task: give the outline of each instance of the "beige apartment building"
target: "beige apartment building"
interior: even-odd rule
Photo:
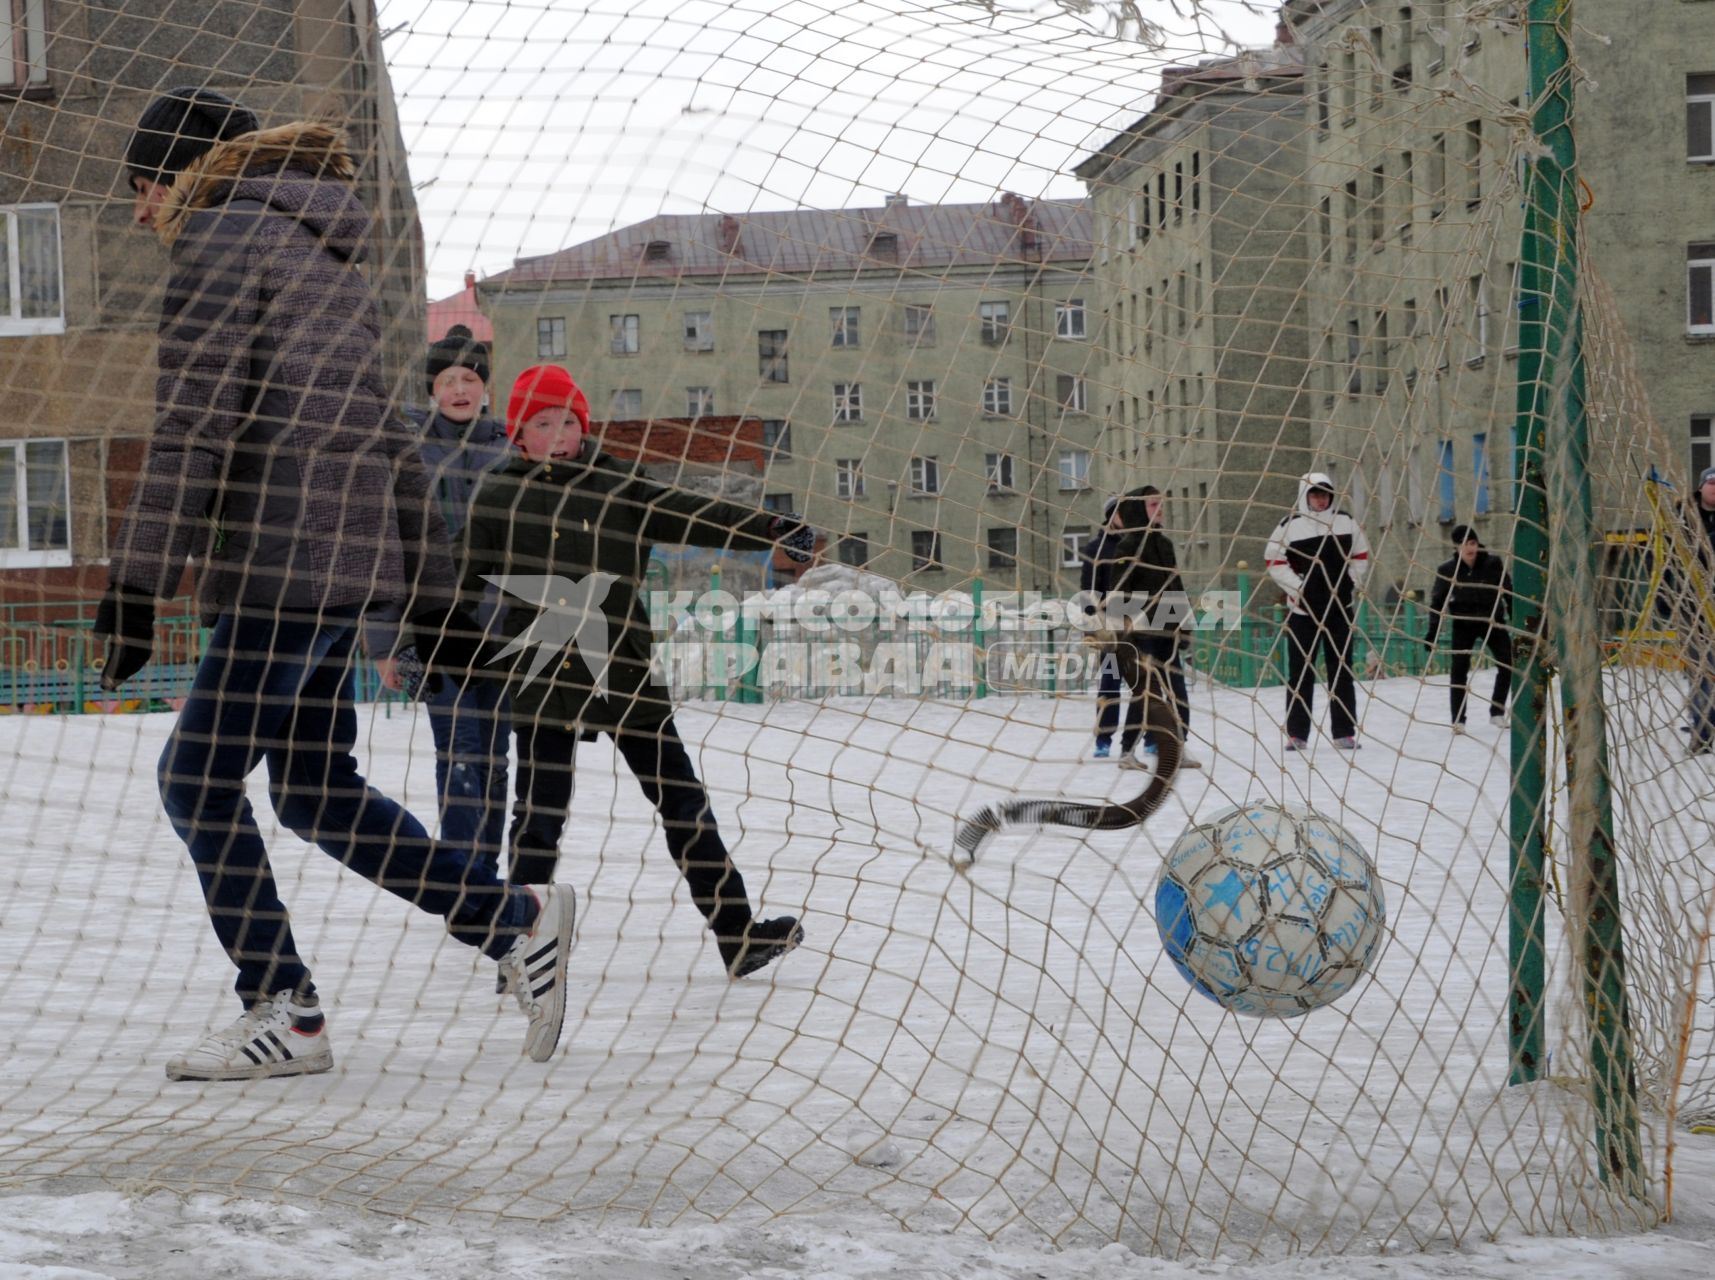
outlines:
[[[982,580],[988,590],[1076,590],[1076,549],[1099,524],[1105,471],[1102,459],[1088,213],[1081,202],[1031,201],[1009,194],[989,204],[916,205],[897,195],[878,208],[660,216],[516,266],[478,283],[480,298],[494,325],[497,387],[538,359],[565,362],[588,393],[595,418],[613,421],[735,415],[762,420],[771,454],[762,490],[768,506],[800,512],[828,534],[836,558],[932,593]]]
[[[1279,47],[1195,67],[1167,69],[1153,109],[1086,158],[1075,170],[1088,186],[1096,231],[1094,275],[1103,363],[1097,393],[1105,425],[1102,454],[1113,460],[1117,488],[1152,484],[1169,496],[1165,518],[1192,590],[1233,584],[1242,564],[1260,580],[1264,541],[1295,498],[1296,478],[1312,461],[1308,397],[1307,238],[1303,176],[1306,161],[1301,66],[1294,48]]]
[[[242,100],[269,125],[319,115],[344,121],[360,166],[360,190],[376,218],[368,270],[383,296],[392,373],[401,389],[420,380],[424,303],[422,239],[373,6],[366,0],[213,0],[168,22],[159,4],[124,0],[101,6],[62,0],[14,2],[0,79],[0,393],[10,408],[0,426],[0,602],[41,602],[94,596],[104,587],[108,532],[121,512],[153,418],[156,334],[168,256],[154,236],[131,225],[131,196],[120,165],[134,123],[154,95],[178,84],[209,85]]]
[[[1529,161],[1524,6],[1436,0],[1408,5],[1360,0],[1288,0],[1284,11],[1304,52],[1308,78],[1304,109],[1308,227],[1313,449],[1346,489],[1346,502],[1370,529],[1383,578],[1422,591],[1455,523],[1473,523],[1490,545],[1507,545],[1514,492],[1518,294],[1516,278]],[[1575,34],[1577,159],[1589,207],[1584,217],[1585,262],[1603,293],[1592,321],[1593,401],[1610,398],[1616,341],[1625,345],[1636,385],[1623,402],[1593,404],[1598,516],[1611,528],[1636,522],[1643,476],[1652,464],[1679,480],[1710,464],[1715,400],[1715,6],[1579,0]]]

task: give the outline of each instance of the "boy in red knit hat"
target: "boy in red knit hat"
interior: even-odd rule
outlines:
[[[668,847],[718,942],[723,968],[734,978],[759,970],[800,943],[804,933],[795,918],[754,919],[742,877],[727,853],[707,795],[674,726],[668,692],[651,677],[652,631],[640,593],[652,543],[770,551],[779,543],[794,560],[810,559],[815,533],[798,519],[661,486],[633,467],[601,453],[590,436],[588,400],[567,370],[554,364],[525,369],[513,385],[505,425],[518,450],[511,462],[486,476],[474,499],[466,536],[464,590],[478,596],[490,581],[500,586],[508,608],[495,630],[508,642],[488,664],[504,671],[513,702],[518,751],[517,797],[510,837],[509,881],[551,883],[572,794],[575,750],[580,730],[607,732],[663,821]]]

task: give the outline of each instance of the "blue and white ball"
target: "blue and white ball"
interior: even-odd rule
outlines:
[[[1261,1017],[1295,1017],[1337,1001],[1364,976],[1386,923],[1383,890],[1372,859],[1357,840],[1339,824],[1315,812],[1260,804],[1237,807],[1187,829],[1170,849],[1156,884],[1155,911],[1159,934],[1171,960],[1195,990],[1232,1012]]]

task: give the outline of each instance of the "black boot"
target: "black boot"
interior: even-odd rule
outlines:
[[[795,917],[783,916],[761,921],[751,921],[742,937],[722,938],[719,944],[721,957],[731,978],[739,978],[760,970],[796,947],[803,941],[804,931]]]

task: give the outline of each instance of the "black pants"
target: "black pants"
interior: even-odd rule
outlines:
[[[1140,736],[1150,745],[1155,745],[1153,733],[1144,734],[1145,697],[1152,692],[1158,697],[1167,691],[1157,687],[1152,690],[1149,659],[1153,659],[1159,671],[1165,674],[1178,718],[1182,743],[1188,726],[1189,700],[1179,647],[1173,636],[1129,636],[1117,644],[1114,652],[1121,680],[1130,691],[1121,743],[1122,754],[1131,754]]]
[[[1464,724],[1471,662],[1476,650],[1485,644],[1496,661],[1496,675],[1490,700],[1492,717],[1506,713],[1512,675],[1513,656],[1510,635],[1504,627],[1493,626],[1487,619],[1467,621],[1454,619],[1452,623],[1452,647],[1450,705],[1452,724]]]
[[[1320,650],[1330,697],[1330,734],[1337,739],[1355,736],[1355,681],[1351,663],[1352,643],[1352,621],[1349,611],[1335,603],[1322,616],[1298,612],[1288,617],[1287,735],[1291,738],[1307,740],[1310,736],[1314,701],[1316,653]]]
[[[707,794],[698,778],[670,716],[655,729],[623,729],[613,734],[617,750],[663,821],[667,844],[697,907],[720,939],[741,938],[752,917],[745,885],[721,838]],[[552,883],[573,792],[577,733],[544,723],[518,725],[518,778],[510,845],[508,881],[515,884]]]

